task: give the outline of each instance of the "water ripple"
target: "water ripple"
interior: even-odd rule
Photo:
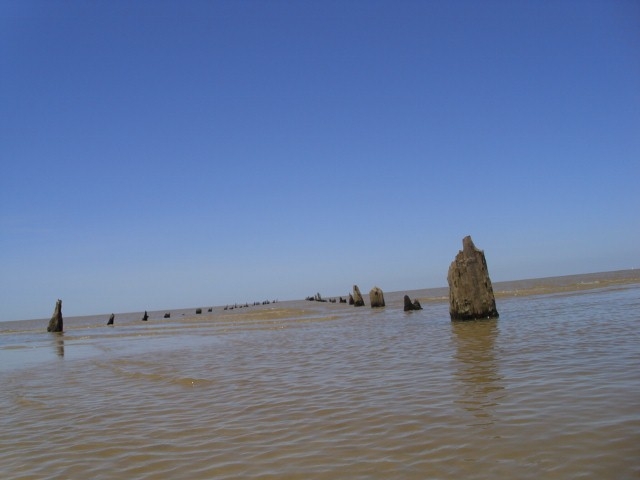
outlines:
[[[187,330],[150,328],[131,336],[124,330],[106,340],[90,330],[64,336],[65,358],[3,373],[0,400],[0,468],[7,478],[191,478],[408,478],[636,478],[640,477],[640,364],[638,323],[638,288],[585,294],[502,299],[500,319],[476,322],[449,322],[446,304],[431,304],[422,312],[356,310],[327,305],[325,310],[298,310],[289,317],[236,317],[204,321],[185,320]],[[101,352],[77,358],[68,353],[78,345]]]

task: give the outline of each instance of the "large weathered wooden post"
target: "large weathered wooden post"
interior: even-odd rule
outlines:
[[[497,318],[499,315],[497,311],[493,290],[485,258],[484,252],[476,248],[470,236],[463,238],[463,249],[459,252],[450,266],[448,273],[450,316],[452,320],[470,320],[482,318]]]

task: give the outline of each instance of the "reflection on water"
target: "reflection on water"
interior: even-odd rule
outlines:
[[[501,320],[451,323],[446,302],[427,304],[423,313],[404,314],[402,296],[385,295],[386,309],[354,309],[343,305],[305,301],[202,315],[174,315],[167,321],[140,322],[140,315],[120,316],[116,328],[105,328],[103,315],[71,320],[64,335],[43,332],[43,321],[18,322],[0,329],[0,470],[3,478],[182,479],[335,479],[511,479],[640,479],[640,370],[638,365],[640,284],[634,286],[570,295],[504,298],[500,304]]]
[[[495,342],[499,333],[498,319],[489,319],[473,321],[457,321],[451,322],[452,334],[456,349],[455,355],[457,368],[454,374],[461,384],[460,398],[456,401],[475,417],[474,425],[491,425],[494,421],[494,409],[499,403],[503,391],[502,379],[499,373],[495,352]]]
[[[57,333],[52,333],[53,337],[52,340],[54,348],[56,355],[60,357],[64,357],[64,341],[63,332],[55,332]]]

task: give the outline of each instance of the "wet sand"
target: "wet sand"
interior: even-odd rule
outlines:
[[[522,297],[539,295],[566,294],[577,293],[586,291],[640,283],[640,269],[627,270],[552,277],[498,282],[493,282],[493,288],[496,299],[512,297]],[[438,289],[419,290],[420,296],[418,297],[420,302],[433,302],[448,301],[448,288],[443,287]]]

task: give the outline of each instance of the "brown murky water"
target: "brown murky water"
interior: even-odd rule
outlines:
[[[217,478],[400,478],[639,479],[640,475],[640,281],[632,271],[497,285],[499,320],[451,323],[441,289],[409,292],[423,301],[424,311],[402,312],[402,293],[388,294],[386,309],[300,301],[194,315],[192,310],[175,312],[166,321],[158,311],[144,324],[138,314],[116,315],[116,327],[105,327],[108,315],[65,319],[65,334],[47,334],[46,320],[0,323],[0,470],[2,478]]]

